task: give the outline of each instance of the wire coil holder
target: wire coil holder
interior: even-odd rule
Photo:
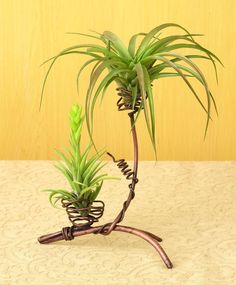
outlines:
[[[137,96],[135,101],[134,108],[133,107],[133,97],[131,91],[128,90],[122,87],[119,87],[115,89],[118,91],[117,95],[121,97],[117,100],[118,111],[131,110],[133,109],[136,113],[141,106],[142,99],[141,94],[137,94]]]
[[[98,200],[93,202],[93,204],[88,207],[83,208],[79,208],[75,206],[76,201],[72,202],[66,199],[62,199],[61,201],[63,209],[64,208],[65,208],[69,219],[73,226],[79,228],[83,228],[91,226],[94,222],[98,222],[99,220],[102,216],[104,212],[104,209],[105,205],[103,201]]]

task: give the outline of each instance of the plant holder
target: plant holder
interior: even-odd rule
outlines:
[[[64,199],[61,200],[62,206],[64,208],[66,208],[66,211],[69,219],[73,226],[77,228],[83,228],[91,226],[94,222],[98,222],[100,217],[102,217],[104,210],[105,205],[103,201],[98,200],[93,202],[93,204],[88,207],[84,208],[78,208],[74,206],[74,201],[72,202],[68,200]]]
[[[117,165],[127,180],[130,180],[129,189],[129,194],[127,200],[123,203],[123,207],[113,222],[98,226],[91,226],[95,221],[96,223],[103,214],[105,204],[101,201],[94,201],[97,206],[93,205],[89,207],[80,209],[76,209],[70,201],[62,200],[62,205],[66,209],[69,219],[74,224],[70,227],[65,227],[60,231],[42,236],[38,238],[39,243],[46,244],[62,240],[71,240],[82,235],[93,234],[109,235],[113,231],[119,231],[132,234],[144,239],[154,247],[157,251],[165,264],[169,269],[173,267],[172,263],[159,243],[163,240],[161,238],[149,232],[131,227],[125,226],[119,224],[124,218],[126,212],[132,200],[135,196],[135,187],[138,182],[137,174],[138,170],[138,145],[136,129],[134,122],[134,114],[138,111],[141,106],[141,94],[137,96],[134,108],[132,108],[132,104],[131,95],[129,91],[123,88],[117,88],[118,94],[121,98],[117,101],[118,111],[131,110],[128,114],[130,118],[131,130],[133,139],[134,151],[134,156],[133,169],[129,168],[127,162],[123,159],[116,160],[114,156],[110,153],[107,153]]]

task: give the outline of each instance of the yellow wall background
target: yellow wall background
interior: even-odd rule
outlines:
[[[205,122],[205,116],[197,102],[180,79],[165,79],[156,83],[154,88],[156,108],[158,142],[158,160],[236,160],[236,135],[235,131],[236,113],[235,79],[236,71],[236,1],[232,0],[221,1],[217,0],[167,0],[163,1],[137,0],[100,1],[88,0],[0,0],[0,159],[50,159],[55,157],[54,148],[60,148],[68,142],[68,114],[71,104],[78,102],[83,104],[88,78],[88,71],[82,75],[81,88],[81,96],[77,97],[75,80],[77,70],[85,58],[72,56],[59,60],[52,72],[47,85],[42,109],[39,113],[39,98],[46,67],[39,67],[42,62],[66,47],[86,41],[93,42],[76,35],[66,34],[66,32],[78,32],[87,33],[90,29],[98,31],[110,30],[116,33],[127,43],[131,35],[141,31],[146,32],[158,25],[167,22],[177,22],[193,32],[206,34],[198,41],[217,54],[224,63],[225,68],[219,67],[219,83],[217,87],[211,64],[202,65],[212,91],[215,95],[219,110],[219,118],[214,115],[206,140],[203,141]],[[96,107],[95,140],[100,148],[104,146],[118,157],[132,158],[132,146],[127,115],[116,111],[115,85],[109,90],[101,107]],[[146,160],[155,159],[145,127],[144,120],[138,122],[138,132],[140,143],[140,158]]]

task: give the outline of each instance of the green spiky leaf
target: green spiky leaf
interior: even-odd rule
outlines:
[[[86,123],[92,145],[96,148],[93,136],[93,116],[98,97],[102,100],[108,88],[112,82],[116,83],[117,87],[121,87],[131,93],[132,96],[128,105],[134,109],[137,97],[141,95],[141,106],[135,114],[135,124],[142,111],[144,112],[147,129],[156,155],[156,139],[154,101],[152,88],[153,82],[162,78],[169,78],[177,77],[183,80],[192,93],[203,110],[207,115],[207,120],[205,130],[206,134],[211,116],[211,104],[212,102],[217,113],[217,106],[213,95],[210,91],[206,79],[194,60],[207,60],[212,63],[215,73],[218,82],[218,77],[216,65],[218,63],[223,64],[220,60],[213,52],[199,44],[197,40],[203,34],[191,33],[182,26],[176,23],[164,23],[154,28],[148,32],[142,32],[132,35],[130,39],[127,47],[117,35],[110,31],[106,31],[102,33],[92,31],[93,34],[89,34],[77,33],[77,35],[86,37],[97,42],[93,43],[75,45],[65,49],[44,63],[50,62],[49,67],[44,79],[41,95],[41,104],[42,101],[46,83],[53,66],[58,59],[67,55],[76,55],[81,56],[86,55],[90,57],[78,70],[77,79],[77,87],[79,92],[79,86],[78,82],[82,72],[87,66],[94,65],[90,73],[85,103],[85,113]],[[192,80],[196,80],[204,87],[207,104],[205,105],[193,86]],[[73,161],[71,165],[77,165],[79,162],[79,153]],[[167,33],[171,27],[178,30],[177,34],[173,33]],[[78,170],[76,179],[81,178],[81,174]],[[141,42],[137,46],[137,40],[140,36]],[[122,97],[123,103],[128,98]],[[82,165],[86,164],[83,159]],[[67,172],[63,167],[62,171]]]

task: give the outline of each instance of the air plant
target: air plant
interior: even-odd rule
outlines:
[[[90,57],[79,69],[77,77],[77,85],[78,89],[81,72],[88,66],[93,65],[90,77],[89,84],[86,96],[85,109],[86,123],[91,140],[93,144],[93,119],[95,105],[99,97],[103,99],[109,85],[114,81],[120,87],[128,91],[131,96],[121,96],[124,103],[134,109],[138,98],[141,98],[141,105],[139,109],[135,114],[135,123],[143,109],[145,118],[147,129],[156,155],[155,111],[152,84],[155,81],[167,77],[179,77],[184,81],[203,110],[206,114],[206,118],[205,135],[206,135],[211,115],[212,104],[217,113],[217,108],[214,98],[208,87],[207,81],[203,73],[194,61],[196,59],[208,60],[212,62],[217,78],[216,61],[221,62],[217,56],[196,41],[196,37],[203,36],[200,34],[192,34],[183,27],[177,24],[171,23],[167,23],[156,27],[147,33],[140,33],[132,35],[127,48],[118,36],[109,31],[99,33],[92,31],[93,34],[74,33],[76,34],[92,38],[97,40],[100,44],[79,44],[67,48],[45,62],[51,62],[44,80],[41,96],[41,104],[43,96],[46,82],[49,74],[55,62],[63,56],[71,54],[86,55]],[[205,89],[206,103],[204,103],[192,84],[190,78],[196,79]],[[178,28],[180,33],[166,36],[162,36],[162,31],[170,27]],[[182,49],[192,50],[192,53],[178,53]],[[140,43],[137,47],[137,38],[141,39]],[[107,74],[102,73],[106,70]]]
[[[100,150],[90,157],[89,156],[92,145],[91,141],[83,151],[81,148],[81,134],[84,118],[82,115],[82,108],[78,105],[74,105],[71,109],[69,117],[70,119],[70,148],[65,148],[66,152],[64,153],[59,150],[55,150],[61,159],[56,162],[55,166],[64,176],[67,180],[70,186],[71,190],[61,189],[47,189],[42,191],[50,192],[49,199],[50,203],[55,207],[58,202],[63,199],[73,203],[76,208],[87,208],[92,204],[98,195],[105,180],[112,179],[120,179],[118,178],[109,176],[105,173],[100,174],[100,170],[107,164],[99,160],[106,151],[104,150]]]

